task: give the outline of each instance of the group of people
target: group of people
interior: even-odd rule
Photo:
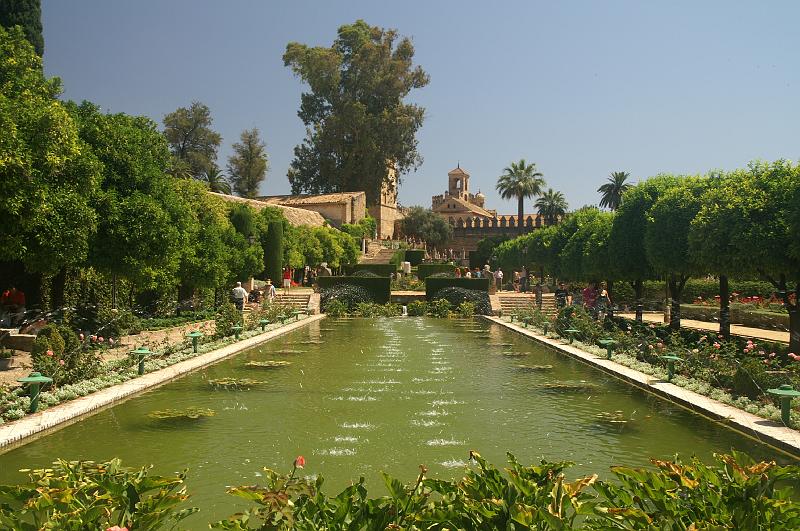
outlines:
[[[504,283],[505,279],[505,275],[501,267],[493,271],[487,263],[483,269],[477,268],[456,268],[456,277],[465,278],[489,278],[493,281],[497,291],[502,291],[507,287]],[[531,284],[531,279],[527,270],[524,266],[521,270],[514,270],[512,275],[511,290],[518,292],[529,292]]]
[[[604,284],[597,285],[591,281],[587,286],[580,291],[580,301],[583,307],[596,319],[604,319],[608,316],[611,309],[612,302],[609,294]],[[554,293],[556,305],[559,310],[575,302],[575,298],[573,294],[578,291],[575,289],[568,289],[563,282],[559,282],[558,286]]]
[[[4,291],[0,297],[0,327],[7,328],[11,328],[20,324],[24,319],[26,311],[26,299],[23,291],[12,285]]]

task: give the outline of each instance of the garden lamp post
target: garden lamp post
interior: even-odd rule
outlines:
[[[606,349],[606,359],[611,359],[612,357],[614,347],[617,343],[617,341],[610,338],[605,338],[607,339],[602,339],[597,342]]]
[[[268,319],[260,319],[259,321],[260,327],[261,325],[262,332],[264,332],[266,327],[270,322]]]
[[[672,354],[664,355],[659,357],[667,362],[668,376],[668,381],[671,381],[673,379],[675,371],[675,363],[683,361],[683,359],[679,357]]]
[[[240,334],[243,328],[243,327],[239,325],[236,325],[230,328],[234,331],[235,339],[238,341],[240,338]]]
[[[580,334],[580,330],[574,329],[567,329],[563,331],[568,335],[569,343],[569,344],[573,344],[575,337],[579,332]]]
[[[199,331],[193,331],[189,333],[188,332],[187,337],[191,338],[193,349],[193,353],[197,354],[198,350],[198,341],[200,337],[203,337],[203,333]]]
[[[143,376],[145,367],[144,368],[145,359],[153,354],[147,347],[140,347],[131,352],[138,360],[138,374]]]
[[[31,400],[29,408],[29,413],[35,413],[38,408],[39,399],[41,386],[52,383],[53,379],[45,376],[38,372],[31,372],[29,376],[18,379],[17,381],[24,384],[28,384],[29,390],[29,395]]]
[[[784,384],[779,387],[774,389],[768,389],[767,393],[780,398],[781,406],[781,418],[784,425],[788,427],[791,421],[790,416],[792,399],[800,396],[800,392],[793,389],[791,385],[787,384]]]

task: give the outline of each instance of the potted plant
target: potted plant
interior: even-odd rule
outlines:
[[[13,350],[8,350],[0,346],[0,370],[4,370],[3,371],[11,369],[13,361]]]

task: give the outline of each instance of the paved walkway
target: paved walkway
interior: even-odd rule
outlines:
[[[754,339],[759,339],[778,342],[789,343],[789,332],[762,329],[731,324],[731,333],[738,336]],[[683,327],[714,332],[719,332],[719,324],[717,323],[686,319],[681,319],[681,326]],[[644,313],[643,320],[647,322],[663,323],[663,313]],[[635,313],[618,313],[617,315],[630,319],[635,319]]]

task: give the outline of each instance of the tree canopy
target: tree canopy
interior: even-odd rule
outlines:
[[[44,51],[44,45],[43,30],[41,20],[41,0],[0,0],[0,26],[6,28],[10,28],[17,25],[22,27],[26,39],[31,43],[37,55],[42,56]]]
[[[258,128],[242,131],[239,142],[232,145],[234,153],[229,157],[228,169],[232,182],[234,191],[240,196],[248,198],[254,198],[258,195],[260,184],[265,178],[268,166],[265,142],[261,141]]]
[[[189,108],[182,107],[164,117],[164,133],[172,153],[176,160],[175,164],[182,171],[186,171],[193,177],[201,179],[204,174],[217,159],[217,151],[222,139],[220,135],[211,128],[213,121],[209,107],[199,101],[193,101]]]
[[[376,203],[384,186],[393,186],[392,175],[396,173],[398,179],[421,164],[422,158],[418,152],[416,134],[424,120],[424,108],[403,101],[412,90],[427,85],[429,78],[420,66],[413,66],[414,48],[410,39],[399,37],[395,30],[370,26],[361,19],[352,24],[341,26],[332,47],[312,47],[296,42],[289,43],[283,56],[284,64],[309,86],[309,91],[302,94],[298,115],[306,127],[306,139],[294,149],[294,156],[288,174],[293,193],[319,193],[343,191],[364,191],[370,204]]]
[[[66,107],[56,99],[60,92],[60,82],[57,78],[45,79],[41,59],[18,26],[9,30],[0,28],[0,148],[0,216],[3,226],[0,236],[0,260],[22,262],[29,272],[52,273],[63,267],[83,261],[87,256],[90,239],[95,230],[97,217],[90,204],[101,180],[100,164],[78,135],[78,130]]]
[[[402,230],[405,235],[418,238],[435,247],[441,246],[452,237],[452,227],[442,217],[431,210],[420,206],[414,206],[409,209],[405,217],[402,221]]]

